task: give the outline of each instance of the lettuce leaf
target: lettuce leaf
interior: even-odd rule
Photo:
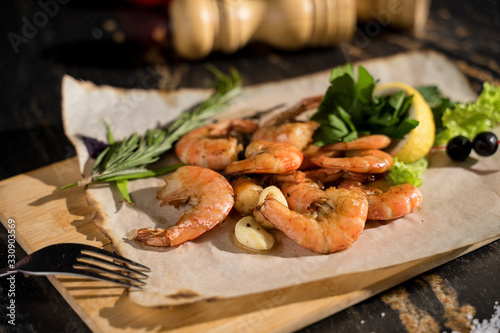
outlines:
[[[483,83],[483,89],[476,102],[470,103],[457,103],[445,110],[442,117],[443,130],[436,134],[436,139],[435,146],[441,146],[446,145],[449,140],[455,136],[462,135],[472,140],[478,133],[490,130],[491,128],[500,123],[500,87],[497,87],[487,82]]]
[[[428,162],[426,158],[422,158],[414,162],[410,163],[405,163],[395,158],[392,166],[389,173],[386,178],[392,186],[397,185],[408,183],[418,187],[422,186],[422,180],[420,177],[428,167]]]

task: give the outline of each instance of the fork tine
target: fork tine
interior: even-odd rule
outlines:
[[[141,264],[131,260],[123,257],[117,254],[98,248],[90,246],[83,244],[77,244],[82,247],[82,253],[92,254],[93,253],[97,253],[106,257],[110,257],[115,259],[121,262],[126,263],[145,270],[148,271],[152,271],[147,267]]]
[[[143,285],[147,284],[146,283],[140,279],[125,275],[122,273],[101,267],[90,263],[83,262],[79,262],[74,264],[73,269],[82,273],[82,274],[86,274],[86,272],[91,272],[86,269],[96,271],[107,274],[113,275],[120,278],[130,281],[133,281]]]
[[[142,281],[138,280],[139,281],[133,281],[139,283],[139,285],[132,283],[132,281],[117,279],[91,271],[76,269],[74,269],[73,273],[70,274],[73,275],[82,276],[84,277],[93,279],[98,280],[102,280],[118,284],[127,287],[133,287],[142,290],[142,286],[146,284]]]
[[[143,277],[149,277],[146,274],[138,270],[130,268],[125,265],[118,264],[114,262],[103,259],[99,257],[95,257],[87,254],[86,253],[82,253],[77,259],[83,259],[88,260],[94,262],[101,263],[107,265],[112,266],[119,269],[142,276]]]

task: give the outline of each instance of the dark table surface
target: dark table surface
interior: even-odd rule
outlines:
[[[432,49],[443,53],[455,61],[470,80],[472,86],[478,93],[484,81],[500,82],[500,2],[492,0],[470,1],[434,0],[424,32],[417,35],[378,27],[367,36],[369,26],[360,24],[354,39],[340,47],[283,52],[261,44],[250,45],[233,55],[213,54],[201,61],[186,61],[160,46],[135,39],[130,35],[130,27],[121,23],[123,16],[133,10],[140,25],[164,19],[164,15],[150,10],[137,10],[118,1],[109,1],[104,5],[96,1],[42,1],[12,1],[1,7],[2,28],[0,110],[0,180],[75,156],[75,151],[63,132],[61,116],[61,79],[64,74],[98,83],[127,88],[174,89],[181,87],[203,87],[211,78],[204,65],[210,62],[223,71],[234,65],[241,74],[246,85],[294,77],[331,68],[344,63],[403,52],[409,50]],[[492,243],[301,330],[301,332],[460,332],[469,331],[467,323],[480,323],[491,332],[499,332],[500,300],[500,241]],[[16,284],[16,326],[8,325],[8,282],[1,277],[0,332],[87,332],[87,328],[45,277],[17,277]],[[7,230],[0,228],[1,266],[6,262]],[[45,19],[41,13],[48,2],[58,5]],[[16,246],[18,259],[25,255],[21,247]],[[38,19],[34,30],[26,26]]]

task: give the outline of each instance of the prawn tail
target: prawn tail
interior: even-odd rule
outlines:
[[[251,173],[255,170],[254,169],[253,165],[246,160],[242,160],[244,161],[239,161],[233,162],[226,166],[224,170],[225,173],[229,175],[238,175],[242,174]]]
[[[171,246],[171,241],[166,235],[166,230],[161,228],[155,229],[148,228],[138,229],[135,240],[140,243],[144,243],[151,246]]]
[[[162,201],[159,206],[171,205],[177,208],[181,205],[190,203],[192,197],[184,194],[180,195],[172,194],[168,195],[162,199]]]
[[[322,168],[326,168],[337,169],[338,171],[342,170],[346,170],[351,168],[351,164],[349,160],[345,158],[322,156],[318,156],[310,159],[311,162],[316,165]]]

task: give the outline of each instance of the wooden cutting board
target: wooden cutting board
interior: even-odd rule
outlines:
[[[333,314],[424,272],[498,239],[496,237],[479,243],[442,254],[374,271],[344,275],[329,279],[259,294],[212,302],[203,302],[172,308],[143,308],[128,300],[126,289],[104,282],[64,276],[48,277],[71,306],[94,332],[133,332],[137,331],[160,332],[226,332],[230,331],[253,332],[286,332],[293,331]],[[6,228],[9,218],[15,221],[16,239],[26,252],[30,253],[51,244],[66,242],[77,242],[111,249],[109,240],[92,224],[92,213],[86,202],[83,188],[73,188],[58,192],[57,188],[77,180],[80,176],[76,157],[31,172],[0,181],[0,219]]]

